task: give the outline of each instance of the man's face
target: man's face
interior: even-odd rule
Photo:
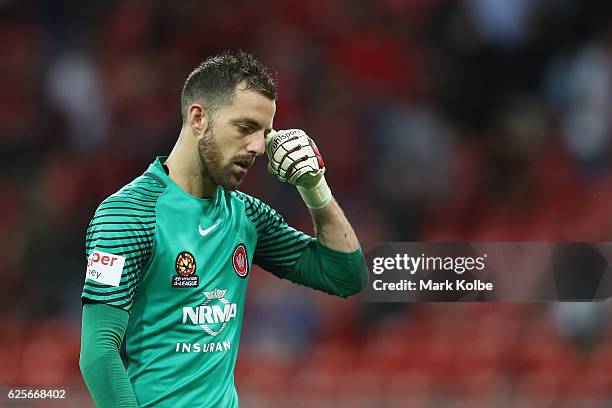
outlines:
[[[240,84],[237,89],[231,104],[220,108],[209,122],[209,126],[198,143],[199,156],[206,172],[213,182],[227,190],[235,190],[244,179],[256,156],[262,155],[265,151],[264,130],[271,129],[276,107],[275,102],[256,92],[243,90]]]

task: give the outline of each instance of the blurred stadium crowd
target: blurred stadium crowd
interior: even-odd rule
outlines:
[[[0,386],[70,387],[68,405],[83,406],[88,398],[78,370],[80,302],[84,268],[84,234],[90,218],[100,201],[143,171],[156,155],[168,154],[180,130],[180,90],[187,73],[201,60],[229,48],[252,51],[277,76],[279,96],[275,128],[301,127],[315,139],[328,164],[328,182],[363,241],[609,241],[612,230],[612,3],[605,1],[551,0],[419,0],[187,1],[0,1],[1,73],[0,91],[0,260]],[[390,407],[484,406],[603,407],[612,404],[612,327],[607,303],[560,304],[526,303],[377,305],[335,299],[295,287],[258,270],[252,275],[236,379],[243,406]],[[266,160],[261,158],[242,189],[273,205],[294,226],[311,231],[308,213],[291,187],[274,181],[265,171]]]

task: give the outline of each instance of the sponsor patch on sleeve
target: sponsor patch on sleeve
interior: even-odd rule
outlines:
[[[119,286],[126,257],[94,250],[89,256],[87,265],[86,278],[100,283],[112,286]]]

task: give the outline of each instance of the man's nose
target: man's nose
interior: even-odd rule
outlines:
[[[249,141],[247,145],[247,151],[252,154],[258,156],[262,155],[265,151],[265,145],[264,130],[262,130],[255,132],[249,136]]]

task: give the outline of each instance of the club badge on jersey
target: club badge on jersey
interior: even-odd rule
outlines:
[[[199,278],[196,274],[196,261],[193,255],[186,251],[178,253],[175,263],[175,270],[177,275],[174,275],[172,281],[172,286],[178,288],[189,287],[191,288],[199,286]]]
[[[249,270],[248,257],[245,245],[241,243],[241,244],[237,245],[233,252],[232,257],[232,264],[235,271],[238,276],[243,279],[247,277]]]

